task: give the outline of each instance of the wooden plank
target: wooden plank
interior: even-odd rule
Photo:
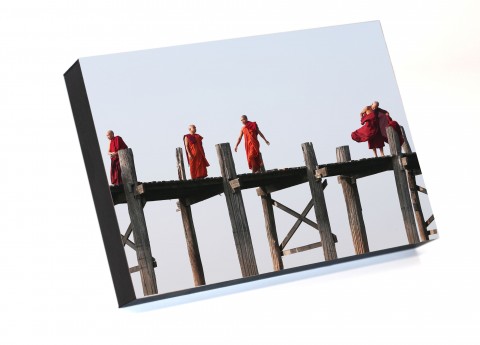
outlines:
[[[127,245],[131,248],[136,251],[136,247],[135,243],[130,240],[123,235],[121,235],[122,239],[122,242],[125,241],[124,246]]]
[[[240,188],[240,182],[238,178],[234,179],[233,179],[229,181],[230,186],[235,193],[235,190]]]
[[[130,223],[124,236],[122,236],[122,243],[124,246],[127,244],[127,240],[128,241],[133,229],[133,227],[132,223]],[[143,208],[144,208],[146,204],[146,202],[144,198],[141,198],[142,209]],[[130,241],[132,245],[134,243]]]
[[[356,254],[363,254],[369,252],[369,248],[365,225],[363,217],[362,209],[359,195],[358,188],[355,182],[348,178],[344,178],[340,180],[346,204],[352,238]],[[337,162],[346,162],[352,160],[348,146],[341,146],[336,149]]]
[[[306,218],[307,215],[310,211],[313,206],[313,199],[311,199],[303,211],[302,210],[301,218],[298,218],[297,220],[293,226],[287,234],[285,238],[282,242],[279,249],[283,250],[286,246],[297,230],[303,221],[302,218]]]
[[[429,230],[428,232],[430,236],[432,235],[436,235],[437,233],[437,229],[431,229],[433,230]]]
[[[318,224],[305,217],[293,210],[288,207],[277,201],[272,199],[272,201],[273,205],[277,207],[287,213],[293,216],[309,225],[318,230]]]
[[[401,149],[398,136],[392,127],[388,126],[387,129],[387,133],[390,149],[395,179],[402,215],[409,244],[415,244],[420,242],[415,222],[415,218],[412,207],[410,196],[410,189],[408,183],[406,174],[401,161]]]
[[[233,192],[230,186],[229,181],[237,178],[235,167],[229,143],[216,144],[217,155],[219,160],[221,173],[223,180],[224,192],[232,227],[233,235],[237,251],[237,253],[243,277],[258,275],[258,271],[247,219],[242,196],[241,190]]]
[[[158,293],[157,284],[153,265],[153,261],[148,233],[141,199],[134,196],[134,188],[131,187],[138,185],[134,163],[133,153],[131,149],[127,149],[118,151],[120,162],[122,178],[124,185],[124,191],[128,206],[128,210],[133,228],[134,241],[136,246],[137,261],[140,268],[140,272],[144,296],[146,296]]]
[[[195,286],[205,285],[205,277],[201,258],[192,214],[191,207],[186,205],[184,199],[179,199],[178,206],[181,213],[185,237],[194,283]],[[186,175],[183,157],[183,150],[179,146],[176,150],[177,168],[179,180],[186,180]]]
[[[427,227],[431,224],[434,220],[435,219],[433,213],[425,223]]]
[[[132,273],[134,273],[140,271],[140,266],[135,266],[130,268],[129,267],[129,272]]]
[[[337,259],[337,254],[335,246],[334,237],[332,233],[327,210],[325,198],[321,182],[323,180],[315,178],[315,171],[317,166],[317,162],[312,143],[304,143],[302,146],[302,150],[304,155],[305,163],[307,170],[307,175],[314,205],[314,209],[316,217],[321,240],[323,247],[324,256],[326,261]]]
[[[286,250],[283,250],[282,253],[284,256],[293,254],[309,250],[321,247],[323,243],[319,242],[315,242],[315,243],[308,245],[303,246],[290,249]]]
[[[427,189],[423,187],[417,185],[416,188],[419,192],[426,194],[428,194]]]

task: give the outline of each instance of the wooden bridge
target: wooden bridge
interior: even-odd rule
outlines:
[[[222,176],[195,180],[186,180],[182,148],[177,148],[177,164],[179,180],[154,182],[137,182],[132,150],[120,150],[119,155],[124,185],[110,187],[113,201],[115,205],[127,203],[131,222],[125,234],[121,234],[123,244],[129,246],[136,251],[138,265],[129,269],[131,273],[140,271],[144,295],[158,294],[155,272],[156,262],[152,256],[143,208],[147,202],[174,199],[178,199],[177,207],[181,212],[195,287],[206,284],[190,206],[223,193],[225,197],[229,213],[240,266],[243,277],[258,275],[258,271],[242,196],[242,190],[256,188],[257,194],[261,199],[265,221],[265,225],[274,271],[283,270],[283,256],[321,247],[326,261],[338,259],[335,246],[337,238],[331,229],[323,190],[327,185],[326,177],[337,176],[344,193],[353,242],[356,254],[369,253],[368,242],[356,180],[371,175],[393,170],[403,218],[409,244],[428,241],[430,235],[436,234],[436,230],[426,230],[434,219],[433,215],[425,221],[417,192],[427,193],[426,189],[416,185],[416,177],[421,171],[416,153],[412,153],[407,141],[405,140],[402,153],[397,134],[389,127],[388,134],[391,156],[355,160],[351,160],[348,146],[337,147],[337,163],[318,165],[312,143],[301,144],[306,165],[302,167],[270,170],[255,174],[236,174],[234,163],[229,143],[216,145]],[[311,190],[311,199],[302,212],[298,213],[272,198],[272,193],[308,182]],[[305,246],[289,249],[285,249],[289,241],[303,222],[318,230],[320,236],[319,241]],[[273,209],[274,206],[298,219],[282,241],[278,240]],[[308,220],[307,215],[313,207],[316,221]],[[132,233],[134,241],[129,240]]]

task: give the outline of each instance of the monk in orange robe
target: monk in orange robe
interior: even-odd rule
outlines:
[[[238,146],[241,141],[243,136],[245,137],[245,147],[249,169],[251,169],[253,173],[259,173],[264,164],[260,150],[260,144],[258,140],[258,135],[260,135],[267,145],[271,145],[260,130],[256,122],[250,122],[245,114],[241,116],[241,121],[244,126],[242,128],[234,149],[236,153]]]
[[[203,137],[196,133],[196,125],[189,125],[189,134],[184,136],[184,143],[186,151],[187,159],[190,169],[191,179],[199,179],[204,178],[208,176],[207,171],[207,167],[210,165],[206,159],[205,154],[202,143]]]
[[[119,185],[123,184],[121,173],[120,163],[118,155],[118,151],[123,149],[127,149],[128,147],[120,136],[115,136],[113,131],[109,130],[106,135],[110,142],[109,149],[108,153],[111,159],[111,167],[110,176],[112,185]]]

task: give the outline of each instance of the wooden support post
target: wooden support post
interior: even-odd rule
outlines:
[[[178,203],[182,218],[188,253],[192,271],[195,286],[205,285],[205,280],[202,262],[201,261],[200,253],[197,240],[190,206],[186,206],[185,200],[180,199]],[[185,167],[184,168],[183,152],[182,148],[177,148],[176,153],[178,176],[180,180],[186,180]]]
[[[312,143],[302,143],[302,149],[304,156],[310,188],[314,205],[314,209],[320,234],[325,260],[330,260],[337,259],[337,254],[334,242],[334,237],[332,233],[327,210],[325,198],[322,186],[322,178],[317,179],[315,176],[315,172],[317,167],[317,162]]]
[[[400,126],[402,136],[403,136],[404,141],[402,145],[402,148],[404,153],[411,153],[412,151],[406,136],[405,131],[403,126]]]
[[[124,190],[128,206],[128,210],[133,228],[133,232],[136,249],[138,264],[142,282],[143,290],[145,296],[158,293],[153,261],[146,223],[141,199],[134,196],[137,180],[133,157],[133,153],[131,149],[126,149],[118,151],[120,162],[122,179],[124,184]]]
[[[416,177],[414,172],[410,170],[406,170],[407,181],[409,186],[411,199],[419,234],[422,241],[426,241],[429,240],[429,236],[419,197],[418,192],[418,187],[416,181]],[[405,132],[403,127],[401,127],[401,132],[404,138],[404,142],[402,146],[405,153],[412,153],[410,146],[407,142]]]
[[[219,160],[221,173],[223,178],[224,191],[232,227],[233,235],[236,247],[243,278],[244,277],[258,275],[258,271],[248,224],[242,196],[241,189],[234,192],[231,187],[229,181],[237,178],[235,167],[229,143],[216,144],[217,155]]]
[[[419,242],[419,239],[415,223],[415,219],[410,198],[407,177],[401,161],[401,148],[398,136],[392,127],[388,126],[387,129],[388,140],[392,157],[393,168],[400,205],[406,231],[409,244],[415,244]]]
[[[361,204],[357,184],[352,182],[351,179],[340,178],[339,179],[342,186],[346,204],[353,242],[356,254],[361,254],[368,253],[369,249],[367,236],[363,217]],[[337,162],[346,162],[352,160],[348,146],[341,146],[336,149]]]
[[[273,266],[274,271],[278,271],[283,269],[282,253],[280,249],[276,227],[274,214],[271,195],[268,193],[261,196],[262,206],[264,214],[265,222],[265,226],[271,254]]]

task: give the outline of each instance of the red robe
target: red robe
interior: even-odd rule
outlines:
[[[363,142],[368,141],[368,145],[369,149],[380,148],[385,146],[383,137],[378,123],[378,119],[374,112],[372,112],[369,114],[364,113],[361,118],[361,123],[363,126],[352,133],[351,136],[353,140],[359,142]]]
[[[242,130],[245,140],[245,147],[249,169],[253,171],[258,171],[263,164],[262,157],[259,148],[260,148],[260,144],[258,140],[258,127],[256,122],[247,121]]]
[[[207,177],[207,167],[210,165],[206,159],[205,154],[202,143],[203,137],[197,134],[188,134],[184,136],[184,144],[187,137],[188,151],[186,146],[186,151],[191,153],[191,160],[187,153],[187,160],[190,167],[190,173],[192,179],[197,179]]]
[[[400,125],[395,121],[384,111],[379,111],[378,113],[378,117],[379,127],[383,138],[385,143],[388,143],[388,139],[386,130],[388,126],[390,126],[394,129],[397,134],[399,138],[400,144],[401,145],[403,144],[404,140],[401,130]]]
[[[122,180],[121,173],[120,163],[118,155],[111,157],[111,169],[110,176],[112,185],[119,185],[123,184]],[[120,136],[115,136],[110,142],[109,152],[117,152],[120,150],[128,148]]]

